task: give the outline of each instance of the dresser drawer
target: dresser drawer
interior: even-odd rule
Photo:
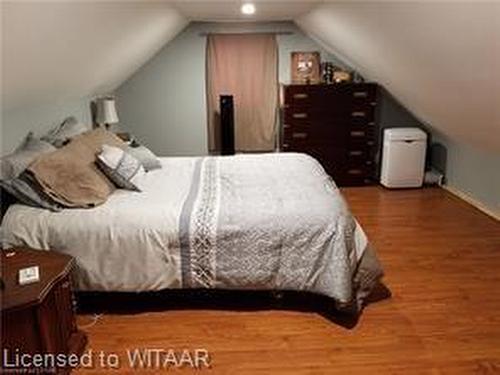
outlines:
[[[378,131],[378,127],[376,121],[373,119],[351,118],[349,120],[345,121],[345,122],[344,126],[349,129],[362,129],[370,131],[374,134]]]
[[[354,165],[369,165],[373,164],[373,160],[374,158],[372,150],[368,147],[360,147],[358,148],[346,149],[346,159]]]
[[[348,88],[348,95],[351,103],[356,104],[370,104],[376,102],[377,98],[377,86],[373,84],[357,84],[355,85],[350,85]]]
[[[355,125],[351,124],[350,126],[345,126],[346,136],[350,139],[355,141],[358,140],[362,140],[377,139],[377,134],[376,127],[372,126]]]
[[[311,126],[317,123],[323,123],[327,122],[329,117],[328,114],[317,109],[287,109],[284,114],[284,123],[290,125],[302,125]]]
[[[322,105],[327,99],[327,94],[328,90],[326,86],[318,85],[293,85],[285,87],[284,100],[285,108],[299,108],[314,107],[318,106],[318,104]]]
[[[375,121],[375,107],[368,105],[356,105],[352,104],[346,107],[345,113],[350,122],[356,124],[363,124]]]
[[[335,125],[337,128],[341,126],[346,128],[353,127],[364,126],[372,128],[376,128],[374,109],[353,110],[348,106],[345,107],[337,109],[339,110],[337,111],[331,107],[329,111],[320,111],[316,109],[290,110],[285,110],[283,117],[283,123],[291,126],[295,125],[314,126],[330,126]]]
[[[343,172],[342,181],[343,185],[349,186],[353,186],[368,185],[374,183],[374,170],[373,166],[363,164],[359,164],[348,162],[345,167]]]
[[[311,149],[317,147],[321,148],[325,147],[338,148],[345,148],[345,138],[343,134],[323,134],[316,132],[310,132],[294,131],[284,133],[283,138],[283,146],[288,145],[291,147],[302,149]]]
[[[360,116],[370,119],[372,118],[367,116],[371,113],[369,111],[365,111],[365,115],[361,115],[361,111],[353,111],[350,106],[339,102],[331,102],[324,105],[314,107],[302,106],[293,106],[285,109],[284,114],[284,119],[285,123],[290,123],[299,121],[304,122],[314,121],[317,122],[325,122],[340,121]]]
[[[359,174],[368,175],[372,174],[375,164],[374,160],[368,156],[359,158],[348,157],[346,164],[346,172],[352,171],[347,174],[355,175]],[[357,169],[364,173],[356,173]]]
[[[349,150],[370,150],[376,147],[377,144],[375,138],[367,135],[363,136],[352,136],[353,132],[355,134],[359,133],[356,131],[351,131],[346,139],[345,147]],[[359,134],[363,134],[360,131]]]
[[[340,140],[345,143],[345,133],[346,135],[345,127],[338,126],[332,122],[328,124],[315,122],[307,125],[296,125],[284,124],[283,129],[283,139],[288,141],[299,140],[305,140],[318,141],[324,143],[338,143]]]

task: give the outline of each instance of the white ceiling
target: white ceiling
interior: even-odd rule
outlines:
[[[149,59],[187,24],[187,20],[168,4],[164,2],[126,2],[66,1],[32,1],[6,2],[0,0],[2,19],[2,111],[20,107],[28,108],[46,102],[56,103],[64,100],[105,93],[113,90]]]
[[[500,153],[500,2],[421,2],[403,3],[389,2],[365,3],[351,2],[325,4],[318,7],[296,21],[304,31],[350,62],[365,76],[380,83],[419,118],[436,130],[456,140],[481,148]]]
[[[217,21],[221,22],[242,21],[277,21],[292,20],[299,16],[304,14],[318,5],[322,1],[308,0],[258,0],[248,1],[254,3],[256,7],[256,12],[253,16],[242,15],[240,9],[242,4],[247,1],[241,0],[222,0],[217,1],[207,0],[203,1],[179,0],[165,0],[170,4],[180,11],[186,17],[194,21]]]
[[[296,1],[292,0],[256,1],[256,16],[243,18],[239,10],[242,1],[117,0],[113,1],[80,0],[68,1],[0,1],[2,12],[2,111],[33,106],[46,102],[59,102],[109,92],[118,86],[185,27],[190,20],[209,21],[261,21],[294,19],[303,30],[327,48],[349,62],[368,78],[379,82],[418,117],[440,132],[474,146],[500,152],[500,19],[500,2],[368,2]]]

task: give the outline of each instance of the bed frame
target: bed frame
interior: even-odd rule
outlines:
[[[357,323],[359,314],[350,314],[336,310],[334,301],[329,297],[307,292],[285,291],[228,290],[212,289],[166,289],[161,291],[136,293],[132,292],[76,292],[78,312],[83,314],[109,312],[116,314],[132,314],[147,311],[160,311],[204,309],[242,311],[281,310],[315,312],[332,322],[346,328],[353,328]],[[390,297],[390,292],[383,284],[379,284],[367,302],[370,303],[382,300]]]

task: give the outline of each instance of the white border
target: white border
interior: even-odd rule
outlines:
[[[500,221],[500,212],[495,212],[476,199],[472,197],[468,194],[456,188],[449,185],[443,185],[440,187],[453,195],[463,200],[497,221]]]

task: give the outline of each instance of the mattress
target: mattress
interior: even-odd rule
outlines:
[[[67,209],[57,213],[17,204],[9,208],[2,222],[4,247],[23,245],[38,249],[55,250],[71,255],[76,259],[75,288],[84,291],[152,291],[170,288],[203,288],[306,291],[325,295],[334,299],[340,309],[360,309],[364,299],[382,276],[382,269],[361,227],[353,217],[335,184],[315,159],[303,154],[283,153],[213,157],[177,157],[161,158],[162,168],[148,173],[140,183],[141,192],[116,190],[103,205],[90,209]]]

